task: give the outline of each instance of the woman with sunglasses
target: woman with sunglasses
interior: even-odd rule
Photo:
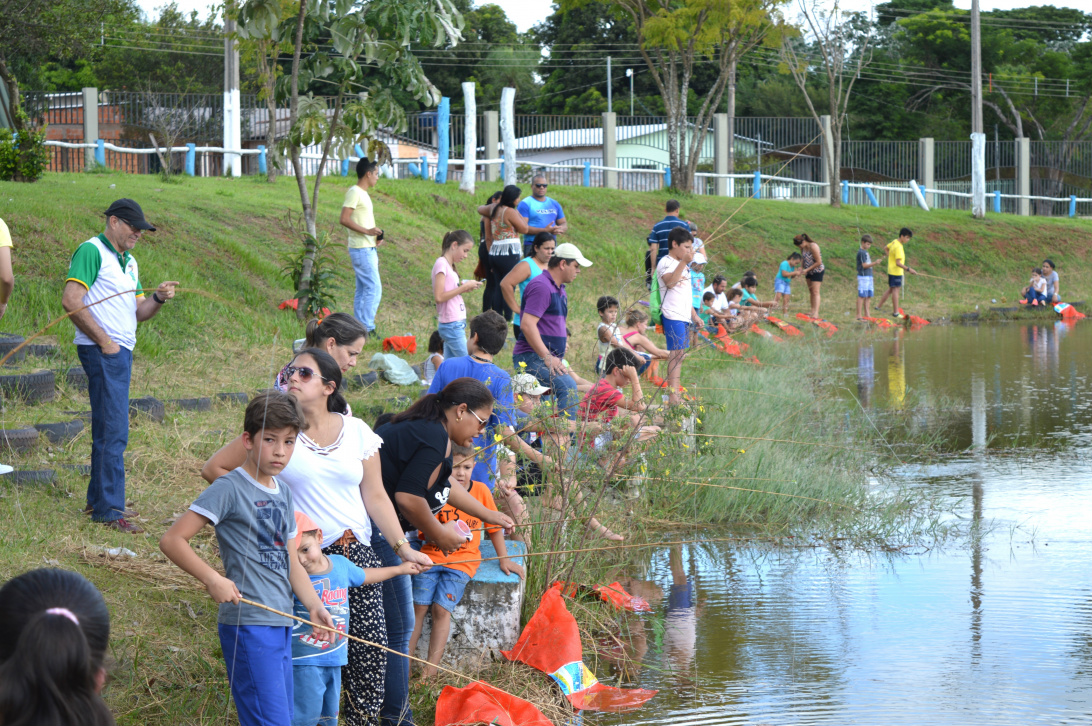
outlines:
[[[448,554],[465,544],[467,538],[455,528],[456,520],[442,526],[434,515],[447,503],[484,522],[502,527],[509,532],[515,527],[509,516],[486,508],[460,486],[452,486],[449,478],[452,470],[451,443],[472,448],[473,438],[484,430],[493,412],[494,397],[485,384],[471,377],[454,379],[436,394],[427,394],[375,431],[384,441],[379,453],[384,488],[395,505],[401,527],[408,532],[421,532],[424,538]],[[387,580],[384,592],[386,610],[388,646],[406,654],[414,624],[412,589],[407,575]],[[412,723],[408,701],[409,660],[391,658],[387,665],[387,693],[381,714],[386,723]]]
[[[315,347],[302,350],[284,370],[287,392],[301,403],[308,426],[298,434],[293,454],[279,477],[291,489],[296,507],[310,517],[322,531],[324,554],[341,554],[362,568],[387,566],[382,562],[407,560],[429,567],[432,561],[409,546],[389,495],[384,491],[379,452],[383,442],[363,421],[343,413],[347,405],[340,393],[341,368],[331,355]],[[384,674],[388,669],[385,651],[350,640],[348,666],[343,671],[343,684],[352,704],[342,716],[347,725],[377,722],[385,694]],[[381,584],[366,584],[349,590],[351,634],[381,645],[387,641],[384,592]],[[209,482],[241,465],[247,456],[240,437],[217,452],[203,467],[202,476]]]

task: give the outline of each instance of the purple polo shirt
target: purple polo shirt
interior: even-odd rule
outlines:
[[[537,330],[544,344],[553,356],[560,358],[564,356],[567,344],[566,322],[568,307],[565,285],[557,285],[549,271],[544,271],[528,284],[522,295],[520,317],[529,314],[538,318]],[[534,352],[521,330],[518,340],[513,350],[513,355]]]

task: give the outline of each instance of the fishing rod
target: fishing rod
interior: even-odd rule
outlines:
[[[444,565],[476,563],[508,559],[594,552],[600,552],[626,549],[664,547],[706,543],[759,541],[766,538],[754,537],[727,537],[725,538],[716,538],[620,545],[601,547],[526,553],[517,555],[513,554],[506,557],[495,557],[448,561]]]
[[[711,438],[720,438],[753,441],[759,441],[779,443],[783,443],[849,450],[856,450],[858,447],[845,446],[815,442],[806,442],[794,440],[786,440],[760,437],[738,436],[717,434],[674,432],[662,431],[660,435],[681,436],[693,436]]]
[[[861,511],[859,508],[826,500],[788,493],[754,489],[684,480],[674,479],[662,479],[670,482],[698,486],[726,489],[752,493],[757,493],[802,499],[837,507],[842,507],[852,509],[855,511]]]

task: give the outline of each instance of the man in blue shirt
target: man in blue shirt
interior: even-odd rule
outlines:
[[[542,232],[547,232],[556,236],[567,232],[567,222],[560,204],[556,201],[546,196],[548,185],[547,179],[542,175],[536,175],[532,181],[532,196],[521,201],[517,209],[520,215],[528,219],[528,232],[524,236],[524,243],[525,257],[531,256],[531,245],[536,235]]]
[[[689,229],[689,223],[680,218],[680,203],[673,199],[666,202],[665,210],[666,214],[665,218],[655,224],[647,239],[648,251],[645,258],[646,284],[651,290],[652,272],[662,257],[667,255],[669,247],[668,235],[673,228],[681,226]]]

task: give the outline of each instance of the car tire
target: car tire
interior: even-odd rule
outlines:
[[[227,403],[232,404],[246,405],[249,401],[249,394],[242,392],[223,392],[216,395],[217,400]]]
[[[70,387],[79,390],[88,390],[89,384],[86,372],[82,366],[76,366],[68,369],[65,373],[66,384]]]
[[[2,478],[19,485],[38,485],[42,484],[51,485],[56,482],[56,471],[49,469],[45,470],[15,470]]]
[[[129,400],[130,414],[138,413],[150,418],[158,423],[162,423],[165,418],[165,407],[163,402],[151,396]]]
[[[27,374],[5,375],[0,375],[0,389],[7,397],[19,399],[26,403],[48,402],[54,400],[55,390],[55,377],[53,371],[46,369]]]
[[[0,359],[7,355],[17,347],[25,342],[25,337],[8,333],[0,333]],[[7,362],[7,365],[15,365],[25,359],[27,349],[23,348],[12,356]]]
[[[4,452],[11,451],[24,451],[30,449],[37,443],[39,436],[39,432],[36,428],[28,427],[29,428],[6,429],[0,429],[0,451]]]
[[[197,398],[184,398],[171,400],[173,404],[182,410],[195,411],[202,411],[200,412],[210,411],[212,407],[211,399],[208,397],[201,397]]]
[[[36,424],[33,427],[49,439],[50,442],[56,444],[65,443],[73,439],[84,430],[86,424],[79,418],[67,422]]]

